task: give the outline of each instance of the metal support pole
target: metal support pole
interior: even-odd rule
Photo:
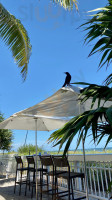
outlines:
[[[28,129],[26,134],[24,146],[26,145],[27,138],[28,134]]]
[[[83,137],[82,138],[82,143],[83,151],[84,165],[85,181],[85,185],[86,193],[86,200],[89,200],[88,193],[88,187],[87,176],[86,163],[85,152],[84,143],[85,141]]]
[[[36,181],[36,200],[38,200],[38,188],[37,183],[38,185],[37,180],[37,118],[35,118],[35,138],[36,152],[36,160],[35,158],[36,165],[35,163],[36,169],[36,177],[35,175]]]

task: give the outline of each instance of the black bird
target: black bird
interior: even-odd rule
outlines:
[[[66,74],[65,82],[63,86],[61,87],[65,87],[65,86],[70,84],[71,79],[71,75],[67,72],[63,72]]]

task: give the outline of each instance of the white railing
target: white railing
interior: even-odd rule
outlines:
[[[4,174],[7,178],[9,176],[15,176],[16,169],[16,165],[15,156],[13,155],[0,155],[0,176],[1,178]]]
[[[112,156],[111,154],[97,155],[98,154],[94,155],[86,155],[86,165],[87,177],[88,189],[89,197],[96,199],[108,200],[110,196],[110,195],[108,192],[109,183],[112,181]],[[79,155],[75,155],[77,156],[69,156],[68,158],[70,163],[76,172],[77,170],[82,171],[80,172],[84,171],[84,167],[83,156]],[[78,189],[77,187],[76,190]],[[78,166],[78,169],[77,168]]]
[[[86,161],[87,177],[89,198],[90,197],[94,199],[108,200],[110,195],[109,194],[107,191],[108,189],[109,184],[112,180],[112,155],[110,154],[99,155],[97,154],[95,155],[86,155]],[[0,156],[0,175],[3,174],[13,175],[14,177],[15,173],[16,164],[14,156]],[[80,172],[84,172],[84,167],[83,156],[81,155],[69,155],[68,158],[70,164],[71,170],[72,171]],[[78,191],[79,193],[84,194],[85,192],[85,183],[80,180],[77,179],[74,183],[74,191]],[[65,181],[60,181],[60,186],[64,187],[68,186],[67,185]],[[25,159],[25,157],[22,158]],[[40,163],[39,161],[38,164]]]
[[[112,162],[104,162],[86,161],[87,180],[88,188],[89,197],[92,197],[98,199],[102,199],[104,200],[109,199],[108,187],[110,182],[111,182],[112,178]],[[71,169],[75,170],[73,171],[77,171],[81,172],[84,171],[84,162],[80,161],[70,161],[71,167],[72,165]],[[76,190],[82,191],[82,184],[80,181],[79,184],[73,189]],[[84,188],[85,190],[85,187]]]

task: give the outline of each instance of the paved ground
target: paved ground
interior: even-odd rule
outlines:
[[[16,192],[14,195],[14,179],[10,178],[8,179],[0,179],[0,200],[31,200],[31,193],[28,189],[26,197],[24,194],[25,194],[25,185],[22,185],[21,194],[19,197],[19,185],[16,186]],[[47,199],[51,200],[51,195],[47,196],[49,195],[43,194],[42,200],[49,200]],[[36,200],[35,193],[34,196],[32,199],[32,200]],[[38,199],[40,200],[40,198]]]
[[[19,185],[16,186],[16,192],[14,195],[14,178],[10,178],[6,179],[5,177],[1,179],[0,177],[0,200],[32,200],[36,200],[35,194],[33,195],[35,196],[31,199],[31,191],[27,190],[27,194],[25,197],[25,185],[22,185],[21,190],[21,194],[19,197]],[[52,195],[43,194],[42,196],[42,200],[50,200],[52,199],[51,196]],[[38,200],[41,200],[40,195],[38,195]],[[69,199],[64,197],[64,199],[63,200],[67,200]],[[59,199],[61,200],[63,199]]]

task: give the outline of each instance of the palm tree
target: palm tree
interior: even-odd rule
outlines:
[[[21,24],[20,20],[17,19],[12,15],[4,8],[2,4],[0,4],[0,36],[7,46],[11,49],[13,57],[19,68],[21,68],[21,73],[24,80],[26,79],[26,77],[28,69],[28,65],[31,53],[31,47],[30,40],[28,36],[27,32],[23,25]]]

